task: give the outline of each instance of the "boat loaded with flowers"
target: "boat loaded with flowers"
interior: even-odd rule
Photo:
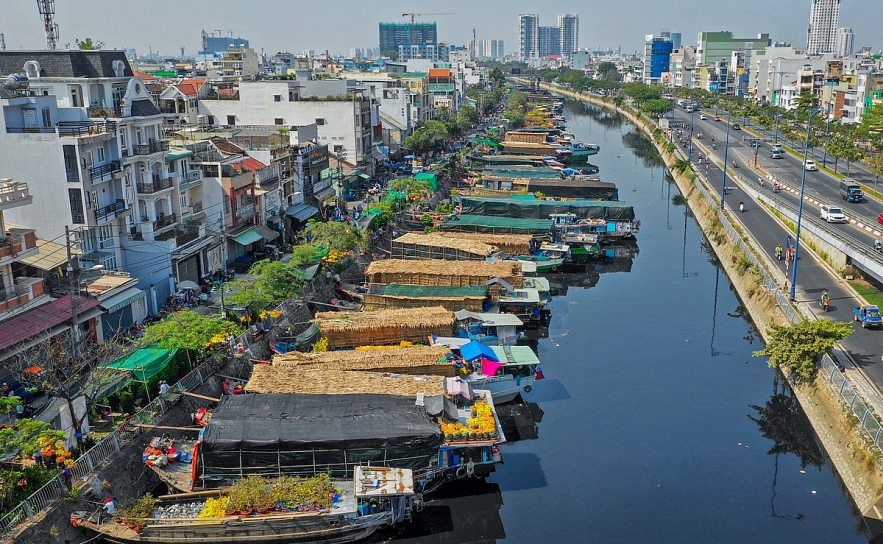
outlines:
[[[354,542],[368,537],[382,527],[409,520],[413,511],[422,506],[422,496],[415,492],[412,470],[357,466],[351,480],[333,480],[327,473],[308,478],[284,476],[270,479],[254,476],[243,478],[226,491],[208,494],[190,494],[167,500],[159,500],[147,494],[119,512],[119,517],[112,519],[90,512],[80,511],[72,513],[70,523],[97,533],[107,542],[123,544],[148,543],[154,544],[205,543],[219,544],[245,542],[274,543],[292,543],[311,542],[334,543]]]

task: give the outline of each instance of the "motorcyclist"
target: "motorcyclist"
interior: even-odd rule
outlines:
[[[821,297],[821,304],[823,308],[827,311],[829,305],[830,299],[827,290],[823,290]]]
[[[736,160],[733,160],[732,162],[733,168],[737,168],[737,164]]]
[[[777,245],[775,249],[775,255],[778,260],[781,260],[783,255],[783,249],[781,245]]]
[[[741,201],[739,203],[739,208],[740,212],[744,212],[744,203],[745,202]]]
[[[883,250],[883,243],[880,239],[876,239],[874,242],[874,249],[879,252]]]

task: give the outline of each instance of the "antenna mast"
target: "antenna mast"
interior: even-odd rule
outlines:
[[[48,50],[56,50],[59,36],[58,25],[54,22],[55,8],[55,0],[37,0],[39,12],[42,16],[44,24],[44,28],[46,35],[46,45]]]

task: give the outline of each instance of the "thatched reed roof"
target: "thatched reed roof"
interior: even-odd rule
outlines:
[[[424,307],[417,309],[399,309],[370,312],[318,312],[314,321],[323,333],[330,331],[350,331],[381,328],[400,328],[433,327],[453,324],[453,316],[452,312],[441,307]]]
[[[321,336],[327,340],[329,349],[356,346],[397,344],[404,340],[414,342],[425,342],[429,334],[444,336],[451,335],[454,320],[452,311],[439,306],[382,310],[366,312],[351,312],[347,313],[327,312],[318,313],[314,322],[319,329]]]
[[[252,375],[246,386],[246,391],[252,393],[294,393],[322,395],[327,394],[384,394],[404,396],[415,396],[420,391],[428,396],[445,395],[444,376],[424,376],[361,371],[322,370],[263,365],[256,365],[253,370]]]
[[[433,233],[429,234],[407,233],[393,240],[393,243],[454,249],[479,255],[488,256],[498,251],[497,247],[476,239],[456,238]]]
[[[419,285],[480,285],[489,279],[499,277],[516,286],[520,287],[522,273],[520,264],[515,261],[503,261],[499,262],[487,261],[404,260],[396,259],[389,259],[371,262],[366,272],[369,282],[387,284],[393,283]]]
[[[524,255],[529,253],[529,246],[532,236],[528,235],[513,234],[509,235],[459,232],[443,232],[436,235],[448,238],[455,238],[465,240],[474,240],[497,247],[505,251],[511,255]]]
[[[338,351],[312,353],[292,352],[275,356],[272,361],[273,366],[306,369],[353,371],[373,371],[452,376],[455,370],[452,364],[446,360],[445,355],[451,352],[448,347],[428,346],[412,346],[414,347],[364,350]]]

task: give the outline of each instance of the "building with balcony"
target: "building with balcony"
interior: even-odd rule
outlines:
[[[434,106],[434,95],[430,90],[428,76],[428,72],[406,72],[399,75],[408,86],[410,91],[409,98],[410,98],[411,118],[415,124],[423,123],[428,120],[435,118],[436,114]]]
[[[39,252],[35,231],[7,224],[5,217],[7,211],[15,208],[26,207],[32,204],[33,198],[30,194],[27,184],[14,181],[10,178],[2,178],[0,182],[0,322],[26,307],[30,308],[43,302],[49,302],[49,298],[43,295],[43,278],[29,274],[22,264],[23,260],[36,256]]]
[[[345,149],[351,159],[362,165],[369,161],[372,142],[372,107],[370,94],[354,81],[342,80],[275,81],[241,82],[228,89],[231,93],[223,93],[224,87],[208,92],[207,96],[215,98],[200,99],[200,111],[204,112],[208,126],[238,128],[277,126],[283,129],[295,126],[317,125],[318,139],[336,151]]]
[[[461,95],[458,89],[453,71],[447,68],[433,68],[427,73],[429,89],[433,97],[433,104],[435,109],[444,108],[451,114],[455,114],[458,110],[459,112]]]
[[[199,108],[199,93],[205,83],[204,79],[185,79],[177,83],[167,86],[160,95],[159,99],[161,111],[170,117],[166,118],[180,124],[198,125],[200,113]]]

